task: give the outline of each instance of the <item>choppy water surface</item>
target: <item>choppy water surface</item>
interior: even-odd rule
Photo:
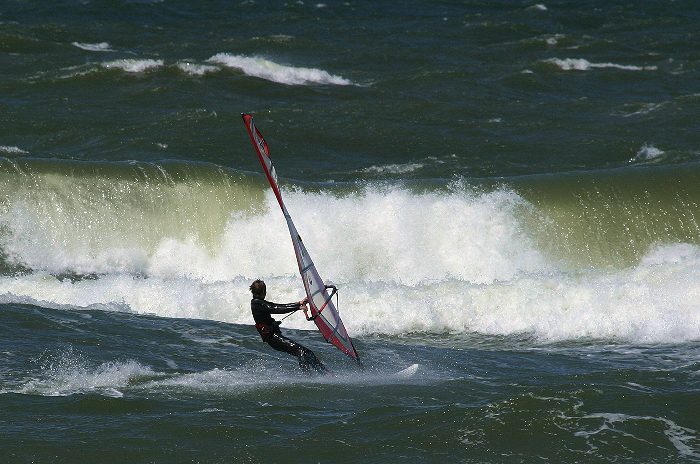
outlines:
[[[6,462],[410,462],[700,462],[699,380],[700,304],[700,153],[697,43],[700,12],[697,3],[523,2],[245,2],[116,1],[6,2],[0,6],[0,410],[0,455]],[[312,348],[334,372],[330,377],[306,377],[292,361],[262,344],[250,323],[248,284],[257,277],[267,280],[270,299],[298,300],[301,289],[288,233],[240,122],[240,112],[252,112],[271,147],[288,207],[320,272],[340,288],[340,310],[367,368],[360,372],[298,316],[284,321],[289,335]],[[420,364],[415,376],[395,375],[414,362]]]

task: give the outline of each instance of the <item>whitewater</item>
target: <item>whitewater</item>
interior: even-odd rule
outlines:
[[[340,191],[292,188],[283,194],[319,269],[340,289],[340,302],[350,332],[357,335],[426,333],[445,334],[525,335],[547,342],[590,338],[642,343],[668,343],[700,339],[700,316],[695,303],[700,297],[700,248],[690,243],[660,243],[648,248],[634,264],[618,266],[577,266],[540,248],[524,217],[531,217],[536,208],[511,188],[481,191],[461,181],[434,191],[376,184]],[[18,272],[0,278],[0,301],[63,308],[101,309],[180,318],[195,318],[250,324],[248,283],[257,278],[265,278],[274,301],[293,301],[299,298],[299,284],[292,248],[272,194],[251,179],[221,175],[214,181],[176,182],[165,169],[152,168],[138,179],[107,179],[96,176],[75,176],[68,182],[53,173],[32,172],[8,188],[2,207],[0,244],[6,265]],[[302,318],[290,318],[285,324],[288,328],[311,329]]]

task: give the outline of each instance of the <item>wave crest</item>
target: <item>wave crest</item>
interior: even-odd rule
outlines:
[[[242,55],[234,55],[226,53],[220,53],[211,57],[206,61],[242,71],[246,75],[257,77],[273,82],[291,85],[325,84],[338,85],[352,85],[351,81],[340,76],[333,75],[323,70],[311,68],[287,66],[279,64],[261,57],[256,56],[250,57]]]
[[[565,58],[567,59],[552,58],[544,61],[545,63],[552,64],[565,71],[569,71],[573,70],[578,71],[587,71],[591,69],[599,69],[610,68],[629,71],[652,71],[657,70],[657,66],[646,66],[624,65],[613,63],[594,63],[584,59],[580,59]]]
[[[140,73],[153,70],[163,66],[163,60],[143,59],[121,59],[113,61],[101,63],[101,66],[107,69],[119,69],[131,73]]]

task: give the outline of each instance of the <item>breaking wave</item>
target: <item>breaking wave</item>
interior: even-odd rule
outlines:
[[[101,63],[101,66],[107,69],[120,69],[129,73],[140,73],[153,70],[162,67],[164,63],[163,60],[143,59],[122,59],[118,60]]]
[[[342,77],[330,74],[326,71],[313,68],[297,67],[282,65],[261,57],[255,56],[251,57],[242,55],[236,55],[225,53],[219,53],[206,60],[211,63],[220,64],[227,67],[237,69],[247,75],[261,78],[273,82],[291,85],[326,84],[337,85],[352,85],[351,81]]]
[[[668,196],[668,204],[648,202],[643,210],[635,194],[628,201],[616,189],[607,197],[592,197],[566,189],[581,209],[575,212],[556,189],[550,196],[560,203],[548,203],[547,188],[538,185],[540,200],[506,187],[480,191],[462,183],[443,188],[414,190],[406,187],[367,185],[358,189],[321,192],[285,189],[286,203],[321,273],[340,287],[340,306],[352,334],[446,333],[525,334],[547,341],[592,338],[650,342],[674,342],[700,339],[700,251],[693,203],[680,196]],[[250,324],[248,283],[254,278],[265,278],[273,301],[294,301],[300,297],[299,280],[289,236],[273,195],[257,180],[209,169],[198,172],[160,166],[110,166],[103,172],[93,167],[82,173],[75,165],[65,172],[25,167],[0,172],[5,200],[0,203],[0,246],[4,274],[0,279],[0,301],[39,304],[45,307],[89,308]],[[293,317],[284,322],[290,328],[309,329],[305,320]],[[617,244],[615,234],[620,220],[628,229]],[[664,223],[653,224],[645,215],[664,216]],[[579,221],[589,224],[590,238],[582,241],[587,230]],[[666,182],[659,182],[667,195],[672,194]],[[605,192],[603,186],[595,184],[599,196]],[[637,231],[633,221],[646,221]],[[636,246],[624,250],[631,237]]]
[[[3,153],[13,155],[18,155],[27,154],[28,152],[16,146],[0,146],[0,153]]]
[[[155,376],[155,372],[135,361],[117,362],[108,362],[94,367],[81,355],[72,350],[68,350],[46,365],[40,377],[28,381],[18,389],[14,393],[48,396],[66,396],[75,394],[96,393],[104,396],[115,397],[123,397],[123,388],[128,387],[134,378]]]
[[[108,52],[112,51],[110,44],[106,42],[94,43],[86,43],[72,42],[72,45],[76,47],[87,51],[102,52]]]
[[[567,58],[565,59],[553,58],[543,61],[546,63],[552,64],[565,71],[569,71],[573,70],[578,71],[587,71],[593,69],[600,69],[609,68],[630,71],[652,71],[657,70],[657,66],[646,66],[624,65],[613,63],[593,63],[585,59],[577,59]]]

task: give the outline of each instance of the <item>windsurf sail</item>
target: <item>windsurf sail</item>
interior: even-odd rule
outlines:
[[[268,146],[259,130],[254,125],[252,116],[248,114],[242,114],[243,120],[259,160],[282,211],[287,224],[293,245],[300,273],[308,300],[311,316],[306,315],[308,320],[313,320],[326,341],[332,344],[360,364],[360,358],[347,332],[336,307],[332,300],[337,291],[335,286],[326,285],[320,276],[284,204],[277,180],[276,172],[270,155]]]

